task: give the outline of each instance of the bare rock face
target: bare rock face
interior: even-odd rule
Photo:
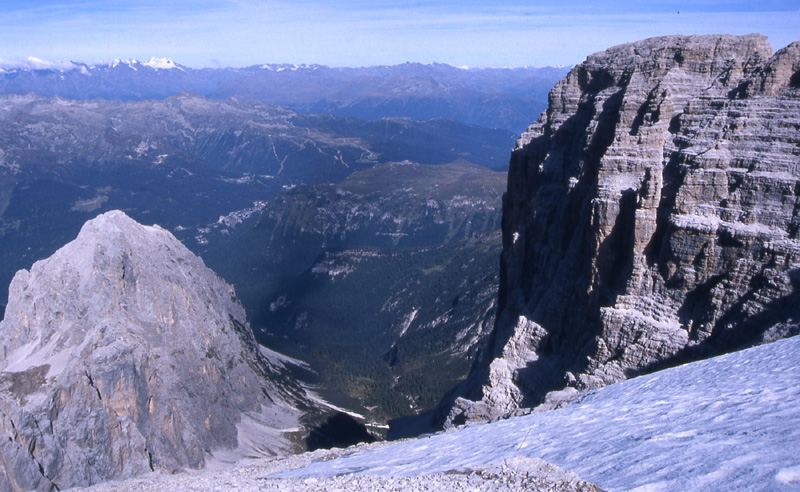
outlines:
[[[0,491],[59,489],[137,475],[146,471],[202,467],[210,460],[245,454],[284,454],[292,448],[288,433],[298,430],[300,388],[288,381],[274,383],[278,371],[261,355],[232,287],[220,279],[168,232],[156,226],[143,227],[117,210],[85,223],[78,238],[27,271],[19,271],[11,283],[5,318],[0,325],[0,474],[9,479],[0,482]]]
[[[613,48],[589,57],[552,89],[549,109],[522,135],[512,156],[504,207],[502,260],[499,311],[490,350],[473,370],[459,398],[443,408],[447,424],[494,418],[595,387],[672,364],[704,357],[799,333],[800,317],[800,41],[774,53],[763,35],[740,36],[679,36],[654,38]]]

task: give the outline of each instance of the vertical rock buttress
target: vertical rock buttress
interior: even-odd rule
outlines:
[[[798,333],[800,301],[800,43],[794,43],[774,54],[764,35],[731,36],[664,36],[619,46],[591,56],[559,82],[550,94],[548,110],[522,135],[512,155],[504,206],[499,311],[490,345],[454,398],[441,406],[438,417],[448,426],[471,420],[490,420],[531,407],[665,366],[712,355]]]

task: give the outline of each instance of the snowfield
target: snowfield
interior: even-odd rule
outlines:
[[[609,491],[765,491],[800,490],[800,336],[644,376],[600,389],[561,410],[540,413],[410,441],[332,461],[313,463],[301,469],[277,475],[285,477],[328,477],[343,474],[410,475],[435,473],[499,461],[518,455],[539,458],[571,471]]]
[[[245,461],[225,471],[189,472],[176,475],[155,474],[130,481],[96,486],[94,490],[576,490],[597,490],[579,478],[611,491],[800,491],[800,336],[743,351],[681,366],[602,388],[561,409],[391,444],[382,443],[336,451],[320,451],[283,459]]]

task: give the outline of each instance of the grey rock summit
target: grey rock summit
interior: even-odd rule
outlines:
[[[225,283],[168,232],[157,226],[141,226],[120,211],[110,211],[86,223],[76,239],[27,271],[19,271],[12,281],[4,320],[0,324],[0,476],[0,491],[51,490],[133,476],[148,471],[203,467],[209,463],[245,455],[285,454],[293,449],[292,434],[301,431],[298,423],[304,392],[261,354],[232,287]]]
[[[499,312],[489,348],[457,395],[441,406],[439,416],[448,425],[465,421],[491,419],[545,403],[550,407],[583,391],[659,368],[785,337],[800,332],[800,48],[798,41],[774,54],[764,35],[659,37],[619,46],[591,56],[555,86],[550,95],[548,110],[522,135],[512,155],[504,208]]]

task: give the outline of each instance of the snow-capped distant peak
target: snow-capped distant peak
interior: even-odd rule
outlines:
[[[126,66],[134,70],[137,70],[135,66],[140,64],[139,60],[133,59],[125,60],[119,59],[115,59],[109,64],[112,69],[120,65]]]
[[[171,59],[165,58],[159,58],[153,57],[147,62],[142,64],[154,69],[183,69],[175,63]]]
[[[304,70],[317,70],[319,67],[319,65],[296,64],[264,64],[259,66],[260,69],[277,72],[281,72],[287,70],[293,71]]]

